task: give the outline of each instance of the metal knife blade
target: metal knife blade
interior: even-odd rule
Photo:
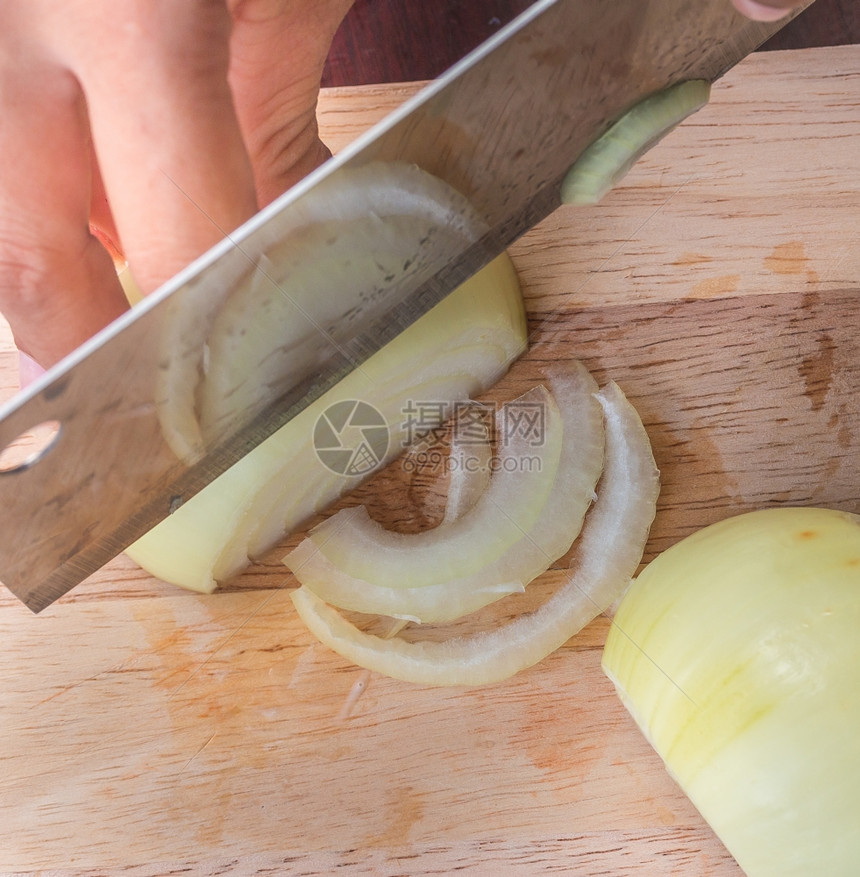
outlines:
[[[115,556],[362,362],[559,205],[560,181],[582,150],[628,107],[655,90],[685,79],[716,79],[783,25],[749,22],[734,11],[728,0],[541,0],[347,149],[319,169],[0,409],[0,449],[38,424],[58,423],[58,437],[36,460],[0,471],[0,580],[33,611],[40,611]],[[474,244],[450,244],[424,258],[423,270],[387,280],[389,291],[383,311],[335,345],[321,337],[310,374],[300,369],[291,385],[272,390],[261,410],[236,414],[228,433],[209,440],[196,456],[177,456],[165,436],[159,413],[159,375],[167,367],[165,349],[205,343],[187,331],[192,322],[202,325],[249,272],[265,279],[273,242],[288,232],[317,186],[337,186],[339,175],[373,161],[410,161],[461,191],[487,221],[488,231]]]

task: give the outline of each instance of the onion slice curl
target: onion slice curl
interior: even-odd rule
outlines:
[[[547,657],[624,593],[639,565],[656,507],[660,480],[647,435],[635,409],[613,382],[598,394],[605,416],[606,460],[597,500],[588,515],[580,537],[574,570],[562,587],[534,612],[521,615],[493,630],[455,637],[442,642],[407,642],[401,638],[383,639],[360,630],[304,586],[291,595],[297,611],[312,633],[323,643],[355,664],[402,680],[434,686],[477,686],[501,681]]]
[[[568,552],[581,529],[585,515],[594,498],[594,490],[604,465],[604,433],[602,409],[597,398],[597,383],[580,362],[554,364],[546,368],[543,377],[559,407],[564,429],[562,451],[553,487],[534,525],[497,558],[472,572],[446,581],[442,577],[428,585],[407,588],[393,587],[351,576],[322,553],[311,539],[305,540],[283,560],[301,583],[326,602],[339,608],[371,614],[389,615],[425,623],[438,623],[456,620],[507,595],[523,591],[525,586]]]

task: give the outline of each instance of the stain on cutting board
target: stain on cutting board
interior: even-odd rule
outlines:
[[[784,275],[797,275],[802,274],[806,271],[809,260],[806,253],[803,241],[796,240],[783,243],[774,247],[770,255],[764,258],[764,267],[777,274]]]

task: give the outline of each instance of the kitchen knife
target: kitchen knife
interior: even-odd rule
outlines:
[[[46,429],[52,438],[23,462],[3,465],[0,475],[0,580],[34,612],[43,609],[133,542],[404,329],[518,237],[559,206],[560,181],[583,149],[626,109],[649,94],[684,79],[716,79],[785,23],[766,24],[747,21],[725,0],[540,0],[403,106],[220,243],[128,313],[109,326],[0,409],[0,449],[32,430]],[[320,333],[307,362],[260,392],[253,408],[234,407],[217,432],[180,449],[165,431],[165,374],[188,357],[187,378],[205,358],[205,328],[234,291],[246,283],[274,284],[278,266],[271,263],[279,241],[300,226],[304,208],[323,187],[337,187],[342,176],[370,162],[410,162],[450,184],[467,198],[487,222],[487,232],[468,245],[455,236],[415,240],[415,254],[394,277],[388,266],[381,266],[376,301],[367,320],[350,319],[363,306],[343,290],[343,331],[336,333],[309,322],[308,333]]]

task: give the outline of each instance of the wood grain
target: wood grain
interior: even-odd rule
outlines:
[[[619,703],[598,665],[609,620],[601,617],[550,659],[507,683],[484,689],[433,690],[365,675],[309,639],[290,608],[282,545],[222,592],[204,597],[168,588],[120,557],[38,617],[4,593],[0,604],[0,874],[63,875],[387,875],[559,873],[736,877],[741,871],[668,776]],[[602,380],[615,378],[639,406],[651,436],[665,482],[648,556],[703,524],[742,509],[777,503],[813,503],[859,510],[860,243],[860,47],[758,54],[716,85],[711,104],[651,152],[599,209],[562,209],[511,248],[528,300],[532,348],[498,389],[500,394],[531,381],[540,360],[582,357]],[[321,119],[328,142],[339,149],[415,88],[379,86],[326,92]],[[0,389],[13,393],[15,360],[8,329],[0,331]],[[382,478],[359,493],[383,516],[387,499]]]

